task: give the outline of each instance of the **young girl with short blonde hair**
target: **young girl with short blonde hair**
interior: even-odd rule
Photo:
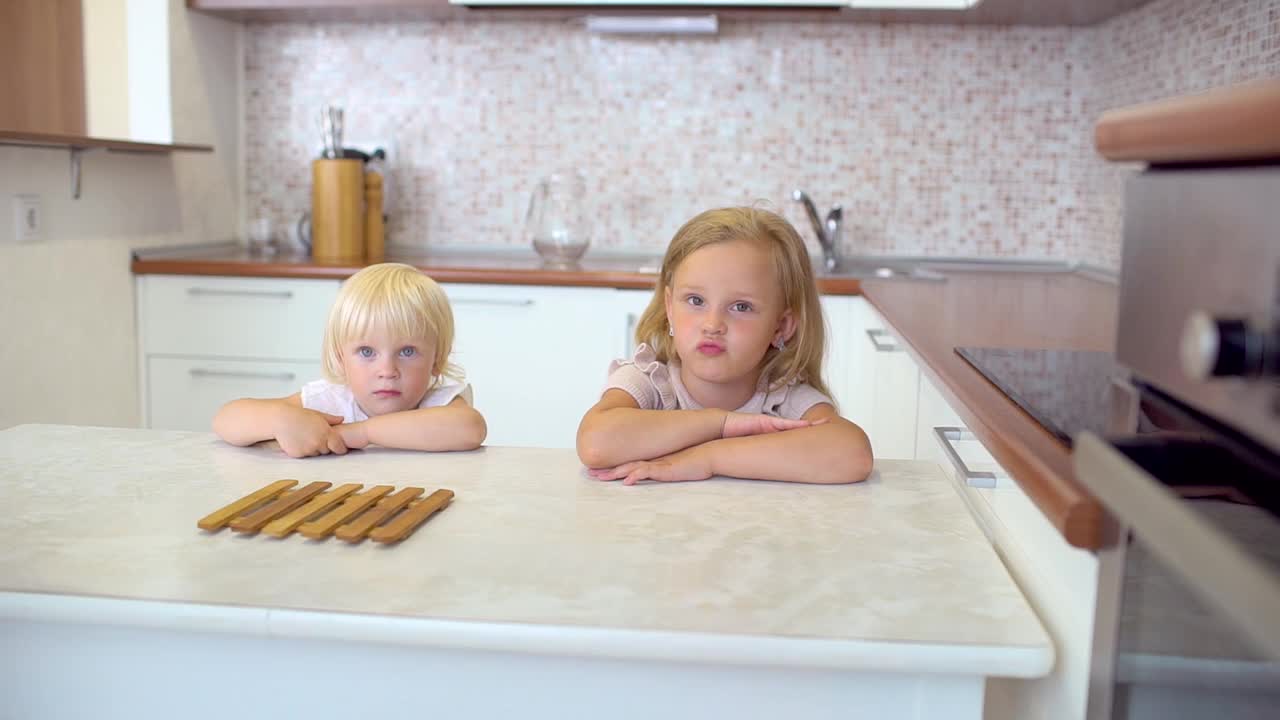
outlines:
[[[215,432],[226,441],[240,446],[275,439],[286,453],[294,457],[345,452],[371,445],[420,450],[461,450],[478,448],[487,432],[484,420],[471,405],[472,393],[459,368],[449,362],[454,336],[453,313],[441,286],[410,265],[385,263],[366,267],[344,282],[330,311],[324,337],[322,362],[324,379],[306,383],[298,394],[276,399],[239,399],[222,406],[212,422]]]
[[[578,453],[595,478],[606,480],[697,480],[719,475],[756,479],[842,484],[864,480],[871,471],[872,452],[864,431],[838,415],[822,377],[824,322],[808,252],[796,230],[777,214],[753,207],[712,209],[693,218],[676,233],[666,252],[654,295],[636,328],[637,349],[632,359],[612,362],[604,395],[585,415],[578,430]]]

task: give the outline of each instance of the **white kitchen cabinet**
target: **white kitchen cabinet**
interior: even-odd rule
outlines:
[[[147,416],[153,428],[197,430],[208,430],[215,412],[229,400],[241,397],[283,397],[297,392],[302,384],[321,376],[321,362],[283,362],[150,356],[147,360],[146,373],[149,391]]]
[[[919,458],[941,463],[1012,576],[1054,639],[1057,658],[1053,672],[1046,677],[1033,680],[992,679],[988,681],[985,717],[989,720],[1011,720],[1033,717],[1049,720],[1083,720],[1085,715],[1099,566],[1095,554],[1070,546],[979,441],[967,430],[959,415],[927,377],[921,375],[917,437]],[[950,443],[952,451],[948,454],[942,442]]]
[[[298,391],[304,382],[320,377],[321,346],[327,314],[341,284],[337,280],[145,275],[136,279],[141,406],[144,426],[157,429],[208,430],[215,410],[226,402],[239,397],[281,397]]]
[[[456,335],[453,361],[463,367],[474,389],[475,405],[488,421],[489,434],[485,444],[553,448],[574,448],[577,426],[584,412],[598,400],[611,361],[624,355],[629,319],[617,289],[449,284],[444,286],[454,311]]]
[[[863,297],[853,297],[849,306],[849,324],[844,335],[848,344],[845,365],[847,377],[842,415],[860,425],[868,434],[875,457],[882,459],[912,459],[916,457],[917,408],[920,372],[914,361],[888,329],[886,324]]]
[[[618,290],[616,293],[619,310],[623,319],[623,328],[622,345],[618,358],[632,358],[636,346],[635,331],[641,317],[651,301],[653,294],[653,290]]]

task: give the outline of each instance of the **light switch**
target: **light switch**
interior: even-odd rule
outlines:
[[[18,242],[33,242],[41,240],[44,235],[44,220],[40,195],[28,194],[13,195],[13,208],[15,224],[15,237]]]

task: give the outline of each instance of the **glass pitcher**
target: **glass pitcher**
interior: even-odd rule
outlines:
[[[525,231],[534,248],[549,264],[572,264],[582,257],[590,243],[588,220],[583,202],[585,197],[585,177],[575,169],[555,172],[541,180],[533,190],[525,220]]]

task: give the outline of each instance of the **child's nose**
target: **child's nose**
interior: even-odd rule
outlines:
[[[725,325],[724,313],[722,311],[713,309],[705,315],[704,331],[711,333],[718,333],[723,332]]]

